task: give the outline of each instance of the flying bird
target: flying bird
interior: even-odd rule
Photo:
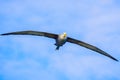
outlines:
[[[56,50],[60,50],[58,49],[65,44],[67,42],[73,43],[84,47],[99,53],[112,59],[116,61],[119,61],[117,59],[111,56],[111,55],[100,49],[95,46],[94,46],[82,41],[66,36],[68,35],[64,32],[63,34],[58,34],[60,35],[46,32],[34,31],[19,31],[17,32],[12,32],[1,34],[1,36],[6,35],[29,35],[40,36],[44,36],[50,38],[55,39],[56,43],[55,42],[56,48]]]

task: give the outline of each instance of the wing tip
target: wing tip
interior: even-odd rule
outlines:
[[[114,60],[118,62],[120,61],[115,58],[111,58]]]
[[[3,33],[5,34],[0,34],[0,36],[9,35],[9,33]]]
[[[110,58],[118,62],[119,62],[119,60],[111,56],[109,56]]]

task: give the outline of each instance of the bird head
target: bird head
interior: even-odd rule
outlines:
[[[63,35],[65,38],[67,36],[66,32],[64,32]]]

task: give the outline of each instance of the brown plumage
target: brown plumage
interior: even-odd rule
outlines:
[[[74,39],[69,37],[67,37],[66,33],[60,34],[61,35],[50,33],[45,32],[33,31],[19,31],[17,32],[13,32],[1,34],[2,35],[30,35],[41,36],[45,36],[46,37],[55,39],[56,41],[55,45],[57,46],[56,49],[58,50],[60,46],[64,45],[67,41],[68,42],[76,44],[84,47],[99,53],[112,59],[116,61],[119,61],[117,59],[113,57],[109,54],[102,50],[94,46],[79,40]]]

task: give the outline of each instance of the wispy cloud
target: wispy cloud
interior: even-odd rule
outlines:
[[[119,52],[120,52],[118,43],[120,39],[119,37],[120,23],[119,25],[120,17],[120,11],[119,7],[120,7],[118,2],[113,0],[102,0],[98,1],[92,0],[91,1],[85,0],[73,0],[75,1],[63,0],[59,1],[53,0],[49,1],[47,0],[41,1],[43,0],[25,0],[17,1],[13,0],[11,1],[0,1],[0,18],[1,33],[10,31],[31,30],[46,31],[50,32],[55,33],[67,32],[69,36],[88,42],[97,46],[119,59]],[[0,75],[0,79],[7,80],[11,79],[12,80],[23,80],[21,79],[30,80],[40,80],[38,79],[45,80],[86,80],[119,80],[120,68],[119,69],[120,64],[115,62],[108,58],[98,54],[95,52],[91,51],[79,46],[73,44],[67,43],[58,51],[55,51],[54,40],[42,37],[28,36],[1,36],[0,39]]]

